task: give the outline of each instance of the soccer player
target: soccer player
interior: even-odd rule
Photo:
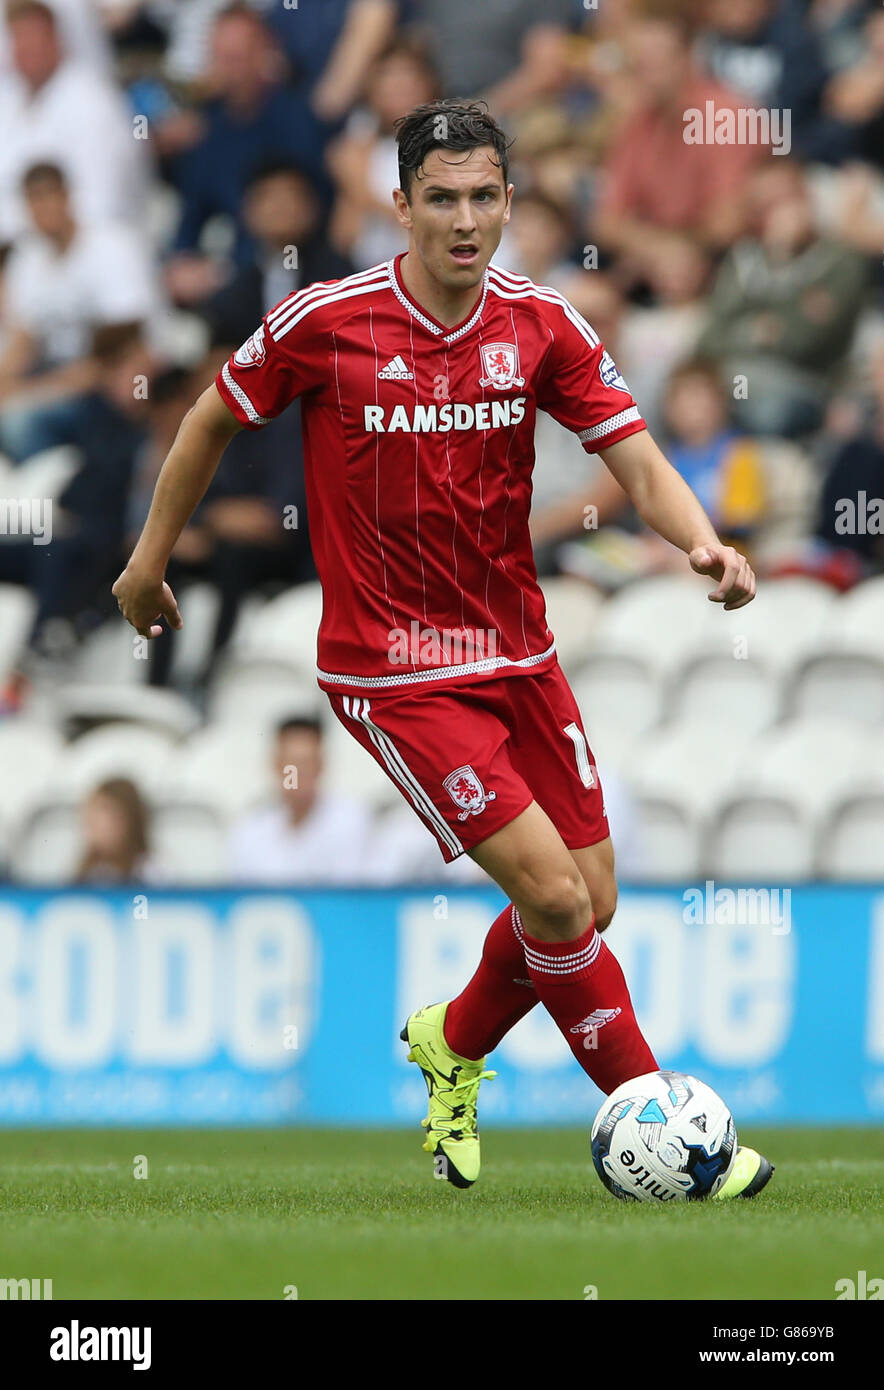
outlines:
[[[591,327],[559,293],[490,263],[511,210],[507,138],[482,105],[447,101],[421,105],[397,123],[400,186],[392,195],[409,251],[361,273],[294,292],[271,310],[188,413],[161,472],[144,531],[113,592],[126,619],[146,638],[183,623],[164,571],[173,547],[237,429],[259,429],[301,396],[311,537],[325,602],[318,641],[318,681],[338,718],[384,769],[436,837],[446,862],[467,852],[502,887],[509,904],[491,926],[477,971],[458,998],[416,1010],[401,1033],[430,1091],[425,1144],[454,1186],[468,1187],[479,1174],[477,1099],[487,1054],[538,1001],[550,1012],[581,1066],[604,1092],[658,1065],[639,1029],[622,971],[602,937],[616,906],[614,858],[599,780],[578,707],[558,664],[533,563],[528,524],[536,410],[548,411],[602,458],[648,525],[687,554],[692,568],[716,583],[708,597],[732,611],[753,599],[756,581],[746,558],[722,544],[697,499],[653,442],[623,378]],[[743,1147],[723,1194],[754,1196],[773,1171],[765,1158]]]

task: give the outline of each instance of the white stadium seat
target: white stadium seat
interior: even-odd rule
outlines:
[[[813,876],[815,860],[815,837],[812,819],[799,802],[784,796],[766,795],[762,791],[737,796],[721,806],[708,835],[703,858],[709,877],[764,885],[807,880]]]
[[[864,581],[839,599],[826,628],[826,650],[831,648],[844,652],[866,653],[884,659],[884,576],[878,576]]]
[[[708,719],[677,723],[649,732],[632,748],[625,767],[625,774],[633,792],[645,799],[656,799],[681,805],[689,816],[702,820],[711,816],[720,802],[729,795],[753,741],[747,730]]]
[[[613,726],[622,728],[634,741],[660,721],[662,710],[660,681],[655,670],[644,661],[633,655],[599,652],[575,673],[570,682],[591,742]]]
[[[146,797],[155,800],[160,794],[170,767],[180,755],[171,738],[155,729],[144,728],[134,723],[113,723],[88,732],[67,747],[59,768],[58,792],[61,800],[78,801],[104,780],[120,777],[131,779]]]
[[[213,683],[209,698],[209,714],[213,721],[224,723],[240,720],[270,728],[289,715],[307,712],[315,714],[326,701],[316,682],[315,675],[281,661],[255,657],[247,661],[234,660],[224,666]]]
[[[816,580],[803,577],[786,577],[761,583],[755,599],[744,607],[728,612],[704,597],[702,629],[699,648],[689,655],[713,654],[732,659],[736,663],[753,662],[775,672],[784,672],[808,656],[827,650],[827,633],[831,615],[840,602],[831,587]]]
[[[226,818],[211,804],[183,803],[158,806],[152,819],[150,838],[151,849],[162,868],[163,878],[179,884],[204,884],[224,880],[227,857],[228,827]]]
[[[23,821],[12,843],[9,865],[10,877],[16,881],[52,885],[70,882],[75,874],[81,847],[79,810],[75,805],[59,801],[36,808]]]
[[[604,602],[599,592],[581,580],[567,576],[545,577],[540,583],[546,602],[547,622],[555,637],[558,659],[565,673],[570,676],[586,660],[593,631]]]
[[[701,871],[701,829],[698,817],[692,815],[682,801],[661,796],[639,796],[637,800],[641,837],[641,872],[634,875],[644,880],[658,882],[680,882],[696,877]]]
[[[170,738],[180,738],[195,731],[199,724],[199,717],[193,706],[174,691],[146,686],[127,687],[114,684],[67,684],[59,691],[56,702],[57,717],[62,721],[89,720],[123,721],[156,730]]]
[[[33,722],[23,715],[0,723],[0,822],[6,839],[16,831],[22,818],[50,795],[57,784],[60,765],[64,754],[64,743],[54,726]]]
[[[868,763],[867,739],[863,728],[843,720],[805,717],[778,725],[751,743],[743,768],[737,775],[735,789],[742,793],[783,797],[800,805],[811,818],[823,816],[835,799],[850,792],[865,771]]]
[[[30,592],[16,585],[0,584],[0,681],[5,681],[18,662],[36,611],[36,601]]]
[[[866,724],[884,724],[884,658],[870,653],[832,651],[808,659],[794,674],[790,681],[789,710],[795,716],[839,717]]]
[[[630,656],[643,661],[660,672],[669,672],[677,668],[686,653],[696,648],[701,638],[705,616],[704,581],[699,576],[663,575],[633,582],[608,599],[600,613],[587,659],[592,660],[595,652]]]
[[[178,748],[163,784],[162,804],[201,804],[216,808],[223,817],[231,818],[273,794],[273,779],[271,763],[272,745],[269,728],[252,724],[244,718],[242,722],[207,725]]]
[[[819,842],[818,869],[822,877],[845,881],[880,882],[884,874],[884,789],[876,793],[872,792],[849,797],[834,807],[823,827]]]
[[[234,660],[261,659],[283,662],[306,674],[314,675],[316,667],[316,639],[322,611],[322,592],[318,582],[294,586],[267,602],[250,616],[248,624],[239,625],[231,653]]]
[[[781,710],[782,696],[779,676],[767,666],[754,660],[736,659],[731,655],[708,653],[689,660],[671,679],[671,695],[668,705],[674,719],[687,722],[715,719],[728,728],[740,728],[749,733],[758,733],[775,723]]]

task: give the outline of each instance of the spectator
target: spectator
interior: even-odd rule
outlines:
[[[366,871],[371,822],[367,809],[357,801],[330,795],[322,789],[323,760],[321,723],[316,718],[296,717],[285,720],[278,728],[274,756],[274,771],[278,791],[273,803],[246,815],[233,829],[229,859],[231,877],[236,881],[257,884],[347,884],[361,881]]]
[[[746,385],[736,400],[737,419],[747,431],[797,436],[816,427],[851,343],[868,281],[868,265],[857,252],[817,232],[806,177],[798,164],[781,158],[772,160],[753,176],[750,203],[752,235],[740,241],[726,257],[711,297],[707,324],[698,346],[698,353],[718,363],[725,379],[732,384],[738,376]]]
[[[326,194],[328,186],[322,159],[327,134],[303,97],[285,86],[279,74],[278,55],[272,35],[258,15],[241,4],[232,6],[217,17],[212,32],[208,82],[213,95],[203,106],[204,134],[194,148],[176,162],[176,181],[182,193],[183,208],[175,246],[177,254],[169,268],[169,286],[178,301],[191,304],[207,296],[217,285],[217,268],[200,249],[200,236],[210,218],[225,215],[234,230],[233,258],[239,267],[249,263],[256,251],[242,219],[243,196],[250,173],[257,165],[274,160],[296,162]]]
[[[729,419],[728,398],[717,372],[709,363],[689,362],[675,369],[669,379],[665,400],[665,418],[668,436],[666,455],[701,501],[715,528],[728,544],[743,543],[763,519],[765,508],[765,488],[761,450],[755,442],[739,436]]]
[[[265,313],[288,295],[314,282],[341,278],[353,272],[352,262],[332,248],[321,232],[321,208],[313,185],[303,172],[292,164],[272,164],[254,170],[247,184],[243,207],[244,225],[255,246],[255,257],[206,303],[202,311],[209,322],[213,346],[227,346],[232,351],[252,334]]]
[[[334,125],[349,112],[361,95],[367,73],[372,63],[393,38],[398,6],[395,0],[302,0],[296,16],[284,0],[270,0],[268,19],[291,63],[294,80],[308,93],[312,108],[322,120]]]
[[[101,783],[88,795],[81,809],[83,848],[73,882],[101,886],[155,882],[159,875],[157,863],[149,849],[149,810],[135,784],[126,778],[114,778]]]
[[[816,528],[816,536],[835,552],[848,552],[859,561],[859,573],[884,573],[884,426],[884,348],[880,348],[873,359],[873,378],[874,400],[867,420],[861,424],[855,435],[842,443],[831,460],[822,488]]]
[[[335,242],[349,252],[358,268],[366,268],[389,259],[404,249],[406,240],[395,216],[392,192],[399,184],[397,147],[394,136],[394,123],[402,113],[437,96],[437,76],[422,51],[413,45],[396,42],[376,61],[368,77],[365,105],[353,113],[341,137],[329,148],[329,165],[337,189],[330,231]]]
[[[54,505],[51,543],[34,545],[20,536],[0,539],[0,581],[29,585],[38,601],[24,664],[33,669],[33,658],[44,651],[44,630],[62,618],[76,631],[83,630],[91,606],[97,603],[109,612],[108,587],[120,567],[128,496],[138,454],[144,443],[149,405],[137,383],[148,383],[152,364],[137,324],[108,326],[97,331],[91,351],[96,367],[96,388],[83,399],[82,408],[57,440],[78,449],[79,466]]]
[[[514,201],[512,222],[505,232],[506,244],[495,259],[516,273],[526,275],[536,283],[554,285],[574,272],[575,231],[568,209],[545,193],[530,191]]]
[[[837,132],[820,115],[820,99],[826,74],[820,41],[807,20],[804,7],[796,0],[707,0],[704,12],[704,30],[697,45],[700,57],[714,77],[742,95],[749,105],[788,113],[792,150],[806,158],[826,158],[838,148],[832,142]]]
[[[849,131],[851,154],[876,165],[879,170],[884,170],[884,14],[878,12],[869,16],[864,29],[866,48],[854,63],[831,79],[825,94],[826,109]]]
[[[674,18],[638,20],[628,34],[628,80],[636,91],[636,110],[626,118],[613,139],[606,167],[606,186],[597,217],[596,230],[600,244],[624,260],[624,269],[640,280],[647,275],[662,230],[696,236],[713,251],[729,246],[742,227],[741,196],[750,168],[760,159],[761,147],[749,144],[686,143],[685,113],[691,109],[704,113],[709,101],[716,111],[735,111],[741,101],[736,93],[711,79],[693,65],[690,48],[691,28]]]
[[[89,350],[95,329],[101,325],[155,319],[160,304],[152,268],[139,236],[126,225],[109,223],[82,223],[74,213],[65,176],[58,165],[44,162],[27,170],[22,183],[33,232],[20,238],[6,265],[4,315],[8,340],[0,357],[0,439],[5,450],[18,461],[52,444],[79,408],[79,399],[95,377]]]
[[[578,10],[572,0],[545,0],[541,7],[533,0],[509,0],[506,4],[459,0],[413,0],[412,9],[420,37],[428,46],[441,75],[443,96],[483,97],[497,116],[523,109],[541,97],[555,93],[568,77],[565,38]]]
[[[82,68],[65,56],[52,9],[40,0],[13,0],[7,12],[14,72],[0,83],[0,235],[0,241],[13,240],[27,225],[20,194],[22,174],[32,164],[48,161],[61,164],[71,187],[76,216],[85,222],[119,220],[142,226],[146,175],[141,142],[136,140],[125,102],[117,90],[94,69]]]
[[[102,27],[101,20],[94,0],[46,0],[55,18],[58,32],[64,47],[74,61],[105,75],[109,73],[111,65],[111,49]],[[7,7],[5,4],[0,11],[0,79],[7,80],[12,69],[11,47]]]

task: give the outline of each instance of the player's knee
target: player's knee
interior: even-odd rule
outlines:
[[[546,875],[543,879],[528,886],[525,896],[525,909],[535,924],[535,930],[553,939],[569,940],[579,936],[586,928],[591,910],[589,894],[582,877],[575,871],[564,870]]]
[[[613,917],[617,906],[618,892],[616,880],[612,876],[600,886],[596,886],[592,894],[592,904],[595,920],[596,929],[600,932],[604,932],[609,925]]]

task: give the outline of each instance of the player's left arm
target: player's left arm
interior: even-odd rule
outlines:
[[[599,450],[605,465],[630,498],[641,518],[662,537],[685,552],[693,569],[716,580],[718,586],[708,596],[711,601],[721,603],[727,611],[742,607],[754,598],[756,590],[755,575],[747,559],[733,548],[722,543],[697,497],[675,468],[670,463],[645,428]]]

